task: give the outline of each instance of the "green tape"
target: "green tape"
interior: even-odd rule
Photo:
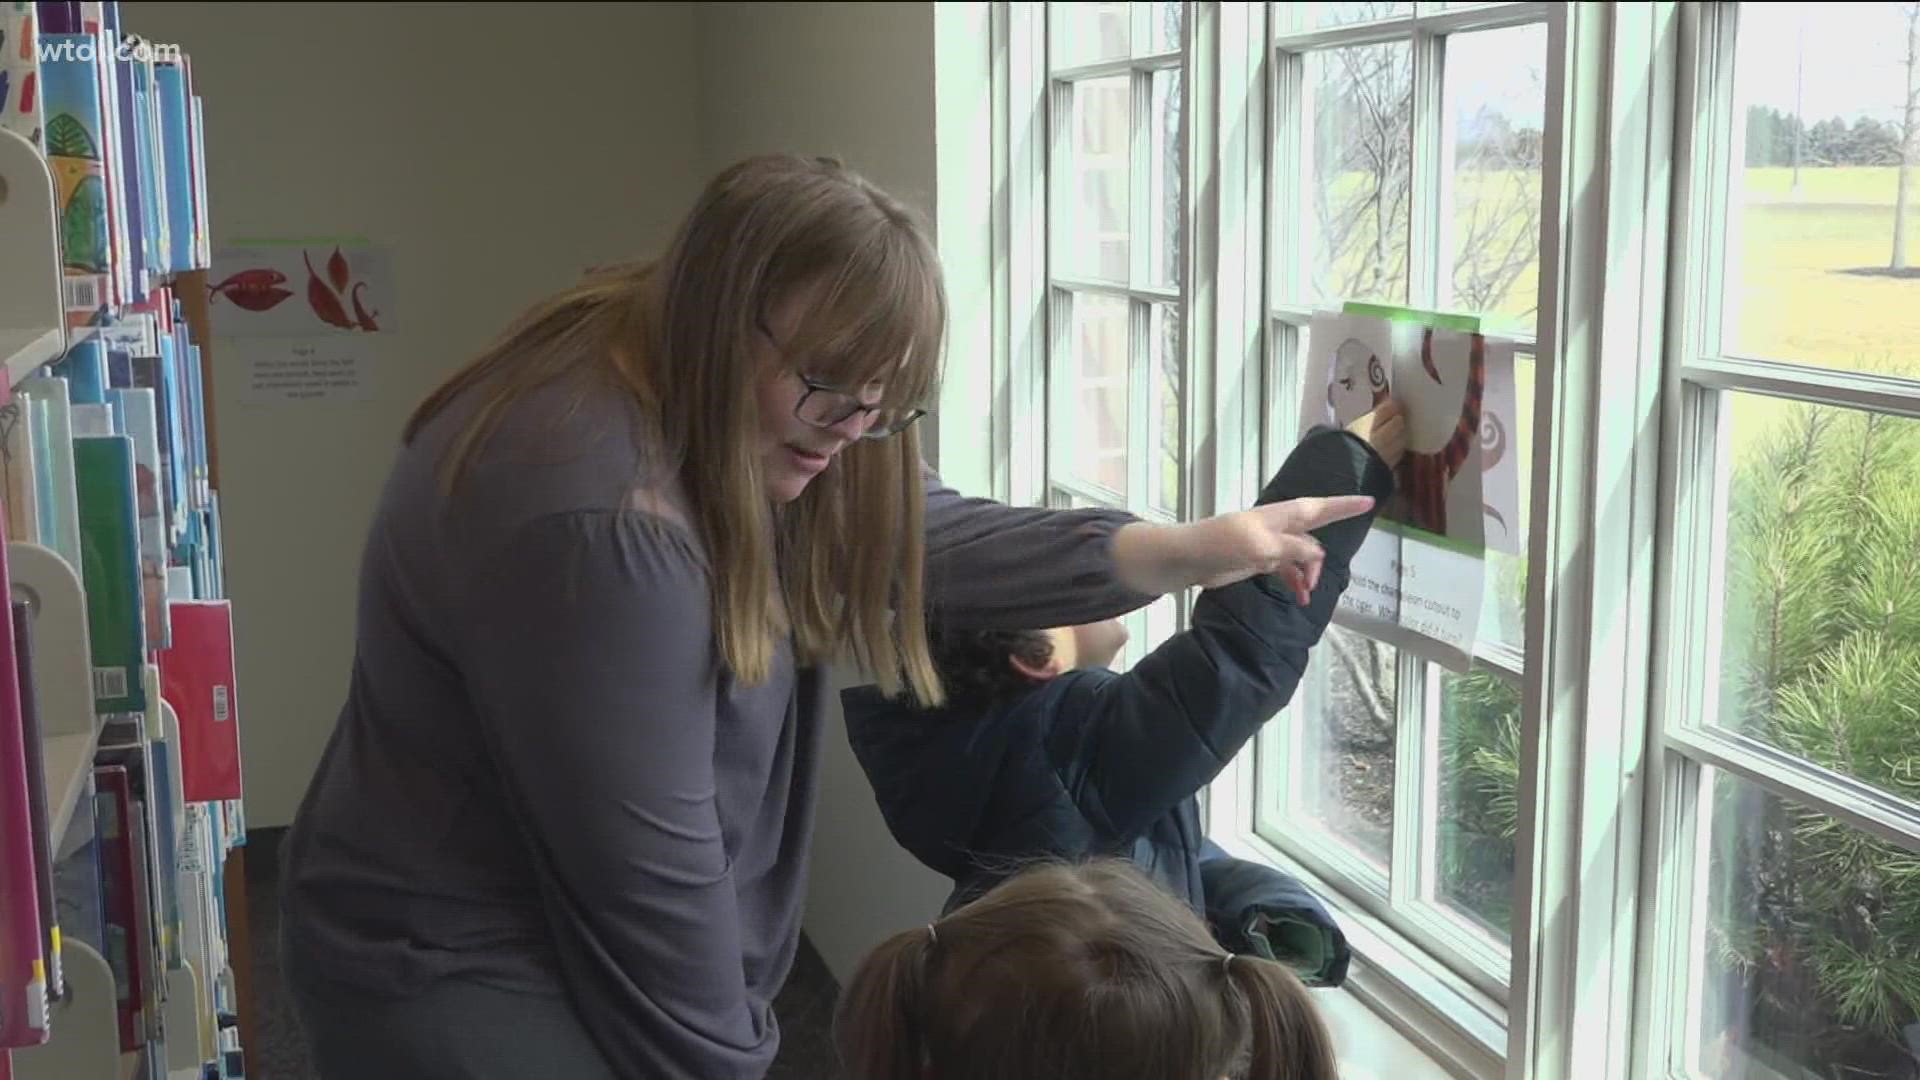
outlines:
[[[1375,517],[1373,524],[1375,529],[1390,533],[1403,539],[1425,544],[1429,546],[1450,551],[1484,562],[1486,549],[1485,545],[1445,536],[1398,521],[1384,517]]]
[[[1407,307],[1359,302],[1347,302],[1342,309],[1344,314],[1360,315],[1380,318],[1395,322],[1409,322],[1434,328],[1472,334],[1481,331],[1481,320],[1478,316],[1456,313],[1435,312]]]

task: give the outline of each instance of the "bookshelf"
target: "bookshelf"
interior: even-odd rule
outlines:
[[[245,1075],[244,1038],[250,991],[245,950],[244,837],[238,756],[240,697],[233,675],[233,610],[225,597],[213,448],[206,267],[210,263],[201,107],[187,56],[121,49],[118,3],[0,3],[0,428],[0,576],[11,603],[0,614],[0,1080],[227,1080]],[[92,43],[51,63],[34,42]]]

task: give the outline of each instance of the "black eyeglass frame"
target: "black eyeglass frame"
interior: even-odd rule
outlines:
[[[843,389],[796,371],[795,373],[806,389],[795,405],[795,417],[805,423],[824,430],[833,428],[860,413],[880,413],[894,411],[886,407],[868,405]],[[924,408],[908,409],[904,418],[884,427],[870,428],[859,436],[860,441],[879,441],[896,436],[930,413]],[[835,395],[845,400],[845,408],[833,410],[834,419],[824,423],[811,419],[804,414],[807,403],[816,394]],[[758,328],[776,348],[784,347],[762,320]]]

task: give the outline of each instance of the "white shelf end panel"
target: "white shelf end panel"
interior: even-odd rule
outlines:
[[[62,263],[53,175],[46,161],[32,143],[14,132],[0,130],[0,361],[4,361],[9,387],[41,365],[57,359],[66,353],[66,323],[62,287]]]

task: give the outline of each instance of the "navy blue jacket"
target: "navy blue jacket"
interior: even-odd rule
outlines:
[[[1205,916],[1223,948],[1287,961],[1310,985],[1339,985],[1350,959],[1344,937],[1326,909],[1287,874],[1230,857],[1205,837],[1196,795],[1291,697],[1348,581],[1349,564],[1372,524],[1371,513],[1315,532],[1327,553],[1319,585],[1304,609],[1280,578],[1263,576],[1199,594],[1188,630],[1173,636],[1122,675],[1103,668],[1072,670],[979,713],[950,708],[922,710],[865,685],[842,693],[851,744],[895,839],[922,863],[956,882],[948,910],[990,889],[1025,860],[1125,856]],[[1308,496],[1369,494],[1381,505],[1393,491],[1392,472],[1364,441],[1344,431],[1317,429],[1300,444],[1262,492],[1261,504]]]

